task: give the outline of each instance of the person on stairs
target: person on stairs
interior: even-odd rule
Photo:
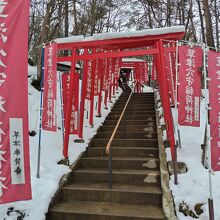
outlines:
[[[118,80],[119,86],[124,92],[127,84],[127,80],[125,71],[122,69],[120,72],[119,79]]]

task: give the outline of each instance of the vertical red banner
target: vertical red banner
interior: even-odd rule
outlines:
[[[78,132],[78,118],[79,100],[79,74],[74,73],[74,84],[73,93],[72,108],[70,126],[70,134],[77,134]],[[64,118],[66,118],[67,108],[67,104],[69,100],[69,96],[70,80],[70,74],[68,73],[64,73],[62,76],[63,99],[63,106],[64,114]]]
[[[99,65],[100,59],[99,61],[98,59],[94,61],[95,65],[94,63],[95,67],[95,72],[94,87],[94,96],[97,96],[99,94],[100,86],[100,76],[99,71],[100,73],[99,68],[100,66]]]
[[[220,53],[212,51],[208,51],[208,74],[210,79],[211,79],[208,84],[209,84],[209,105],[211,108],[209,116],[210,124],[211,147],[211,164],[213,171],[220,171],[220,87],[219,89],[220,81]]]
[[[142,75],[144,83],[148,83],[149,79],[148,74],[148,64],[149,63],[145,62],[143,68],[143,74]]]
[[[112,90],[112,94],[114,97],[115,93],[115,70],[116,62],[116,58],[112,58],[112,71],[111,69],[112,75],[112,86],[111,84]]]
[[[151,78],[153,80],[157,80],[157,75],[156,64],[155,57],[153,57],[152,64],[151,63],[152,67],[152,68],[151,72],[152,70],[151,75],[152,73]]]
[[[29,11],[29,0],[9,0],[0,2],[0,22],[1,26],[0,45],[0,119],[1,117],[0,124],[0,204],[17,201],[31,199],[30,165],[29,152],[28,115],[28,74],[27,70],[28,62],[28,33]]]
[[[103,81],[104,79],[104,61],[105,60],[101,59],[99,61],[99,66],[98,70],[99,80],[100,78],[99,82],[100,82],[99,86],[98,101],[98,105],[97,116],[99,116],[100,118],[101,114],[102,100]]]
[[[88,69],[84,70],[87,71],[86,88],[86,94],[85,98],[89,100],[91,99],[92,82],[92,67],[93,63],[90,59],[90,61],[88,61]]]
[[[171,63],[172,76],[173,80],[173,86],[175,92],[176,86],[176,53],[170,53]]]
[[[42,126],[43,130],[52,131],[56,131],[57,129],[57,114],[56,110],[57,104],[56,105],[57,99],[56,101],[57,97],[56,91],[57,87],[57,43],[52,43],[54,44],[50,44],[45,47],[44,72],[44,90],[43,103],[43,107]]]
[[[171,99],[171,103],[174,104],[174,89],[173,78],[173,74],[172,70],[173,71],[172,67],[171,58],[170,54],[166,53],[168,54],[165,54],[166,69],[167,83],[169,91],[169,94]]]
[[[108,70],[107,65],[108,65],[107,58],[105,58],[103,62],[103,82],[102,89],[103,91],[107,91],[108,87],[108,79],[107,76],[108,78],[108,73],[107,68]]]
[[[108,63],[109,63],[107,58],[105,58],[103,62],[103,78],[102,89],[105,93],[104,99],[104,103],[105,107],[107,107],[107,103],[108,91]]]
[[[179,80],[180,84],[178,88],[178,100],[179,104],[178,109],[178,120],[180,125],[198,127],[200,126],[200,107],[201,85],[201,73],[199,69],[202,65],[202,49],[198,47],[192,47],[183,45],[179,47],[179,61],[180,65],[179,70]]]
[[[123,58],[119,57],[117,59],[116,57],[115,69],[114,74],[116,78],[119,78],[119,71],[121,67],[122,63],[122,59]]]
[[[113,67],[114,63],[113,62],[113,58],[109,58],[108,73],[108,87],[109,93],[108,98],[109,96],[109,101],[111,102],[112,91],[113,79]]]

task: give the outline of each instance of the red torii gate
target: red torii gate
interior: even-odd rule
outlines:
[[[122,62],[121,69],[133,69],[134,73],[134,79],[137,83],[136,84],[135,91],[140,92],[142,87],[141,88],[141,84],[148,81],[148,78],[146,81],[146,77],[144,80],[143,77],[143,73],[140,72],[140,69],[145,72],[146,71],[147,73],[147,69],[144,68],[146,64],[146,68],[148,68],[148,64],[146,60],[139,59],[133,58],[125,58],[121,60],[123,61]],[[144,74],[145,76],[145,73]]]
[[[95,34],[94,36],[83,39],[82,36],[71,37],[66,40],[56,40],[58,46],[58,50],[71,50],[71,56],[66,56],[58,57],[58,62],[65,61],[71,62],[71,75],[69,97],[71,101],[73,97],[73,89],[75,69],[75,64],[77,60],[85,61],[99,59],[121,57],[129,57],[145,55],[154,55],[156,59],[156,66],[158,78],[158,81],[162,103],[164,110],[165,120],[168,136],[170,143],[172,157],[173,161],[175,157],[175,146],[174,131],[167,85],[164,54],[167,53],[174,53],[176,50],[175,44],[169,47],[163,47],[170,41],[175,41],[183,38],[185,27],[183,26],[164,28],[131,32]],[[63,154],[65,158],[68,158],[69,135],[70,129],[71,109],[72,105],[70,101],[69,101],[67,107],[67,112],[65,120],[65,130]],[[79,124],[83,125],[84,116],[83,111],[80,111],[80,117]],[[79,126],[79,137],[82,138],[82,126]],[[84,101],[80,101],[80,109],[84,110]],[[77,51],[82,51],[83,48],[83,54],[78,54]],[[88,62],[84,62],[86,67]],[[85,82],[82,82],[82,86],[84,86]],[[82,94],[83,98],[86,94]],[[89,48],[91,52],[88,51]]]

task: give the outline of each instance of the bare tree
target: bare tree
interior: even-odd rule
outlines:
[[[203,3],[203,7],[205,20],[206,26],[206,37],[208,46],[215,47],[213,34],[212,21],[211,14],[209,8],[209,4],[208,0],[204,0],[202,1]]]

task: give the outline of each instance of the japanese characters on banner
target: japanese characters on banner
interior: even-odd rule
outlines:
[[[199,69],[202,65],[202,49],[198,47],[192,47],[183,45],[179,47],[179,63],[181,64],[179,68],[179,80],[180,84],[178,88],[178,100],[179,104],[178,109],[178,121],[180,125],[189,126],[200,127],[200,107],[201,85],[201,73]]]
[[[113,59],[111,58],[109,58],[108,67],[108,71],[107,69],[108,73],[107,72],[108,76],[108,86],[111,86],[112,82],[112,78],[113,64]]]
[[[113,64],[114,66],[113,62],[113,58],[109,58],[108,73],[108,83],[109,95],[108,95],[110,102],[111,100],[112,91],[113,79]]]
[[[77,134],[78,132],[78,122],[79,96],[79,74],[74,74],[74,83],[73,94],[72,107],[70,125],[70,134]],[[69,98],[70,80],[70,74],[68,73],[64,73],[62,76],[63,99],[64,118],[66,118],[67,108]]]
[[[92,82],[92,67],[93,63],[90,59],[88,62],[88,69],[84,71],[87,71],[87,75],[86,88],[86,93],[85,98],[89,100],[91,99]]]
[[[173,82],[173,87],[175,91],[176,85],[176,53],[170,53],[171,64],[171,68],[172,72],[171,70],[172,74]]]
[[[116,59],[115,57],[115,63],[113,77],[114,81],[113,94],[115,94],[115,90],[118,90],[119,85],[118,82],[119,78],[119,74],[122,63],[122,59],[121,57],[117,57]]]
[[[154,57],[153,56],[152,65],[152,77],[151,75],[152,79],[151,77],[152,80],[157,80],[157,76],[156,67],[156,62]]]
[[[96,59],[98,60],[93,61],[95,62],[95,72],[94,87],[94,96],[97,96],[99,94],[100,88],[100,77],[101,79],[100,74],[101,72],[99,70],[99,64],[100,60]]]
[[[209,116],[210,124],[211,148],[211,166],[214,172],[215,171],[220,171],[220,86],[219,88],[220,82],[220,53],[212,51],[208,51],[208,71],[209,77],[211,80],[209,82],[209,104],[211,108]]]
[[[122,64],[122,58],[120,57],[121,58],[117,57],[115,60],[115,64],[114,77],[117,84],[119,77],[119,71]]]
[[[169,54],[165,54],[166,70],[167,79],[167,83],[168,87],[171,100],[171,103],[174,104],[174,91],[173,76],[173,72],[171,60],[171,55]]]
[[[142,74],[142,78],[144,83],[147,83],[149,81],[148,74],[148,64],[146,61],[144,64],[143,62],[143,67],[142,72],[143,70]]]
[[[1,26],[0,49],[0,110],[0,192],[0,204],[17,201],[31,199],[30,165],[29,156],[28,111],[28,75],[27,71],[28,43],[29,1],[27,0],[7,0],[3,1],[0,1],[0,22]]]
[[[103,91],[107,91],[108,89],[108,62],[107,58],[105,58],[103,64],[103,84],[102,89]]]
[[[45,48],[44,67],[44,90],[43,103],[43,107],[42,126],[43,130],[52,131],[56,131],[57,129],[57,114],[56,110],[57,104],[57,97],[56,93],[57,83],[57,45],[58,44],[54,43],[52,44],[48,44]]]

